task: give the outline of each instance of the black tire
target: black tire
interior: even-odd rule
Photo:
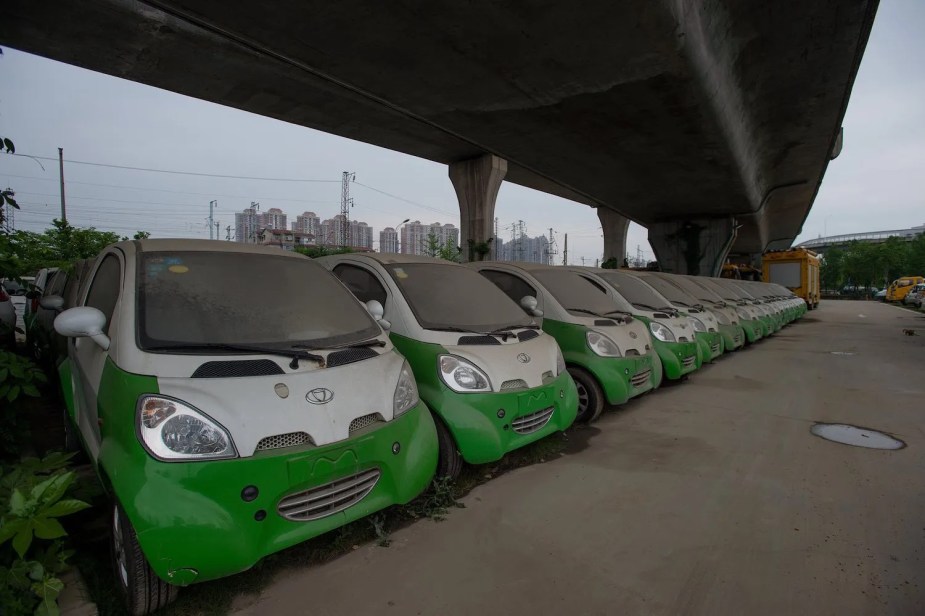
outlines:
[[[162,581],[150,567],[138,543],[136,534],[120,505],[116,504],[112,506],[111,519],[111,547],[116,583],[122,594],[128,613],[134,616],[143,616],[161,609],[176,599],[179,588]]]
[[[461,471],[463,463],[462,457],[458,450],[455,440],[441,419],[435,416],[434,421],[437,432],[439,452],[436,474],[436,478],[440,479],[447,478],[454,480],[458,477]]]
[[[571,366],[567,369],[575,382],[578,391],[579,403],[578,413],[575,422],[590,423],[596,420],[602,413],[604,406],[604,394],[596,379],[588,372],[578,367]]]

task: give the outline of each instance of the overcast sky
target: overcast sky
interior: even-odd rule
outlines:
[[[307,209],[326,219],[339,212],[341,172],[355,171],[353,218],[367,222],[377,231],[406,219],[459,224],[456,198],[444,165],[96,73],[4,48],[0,63],[0,134],[13,138],[18,152],[54,158],[63,146],[66,160],[235,176],[320,180],[312,182],[265,181],[166,174],[66,163],[68,218],[75,224],[130,234],[141,228],[157,236],[207,237],[208,202],[216,198],[222,231],[234,222],[233,214],[257,200],[263,209],[279,207],[293,219]],[[821,235],[892,229],[925,224],[921,179],[925,157],[925,39],[918,31],[925,22],[925,3],[920,0],[886,0],[881,4],[845,119],[845,142],[841,157],[831,162],[815,204],[797,241]],[[522,219],[530,236],[544,234],[552,227],[561,252],[565,232],[569,234],[569,262],[594,262],[604,250],[599,223],[594,209],[505,182],[500,191],[496,211],[503,239],[511,236],[504,228]],[[23,211],[16,213],[16,228],[41,231],[60,212],[57,161],[4,156],[0,161],[0,184],[14,188]],[[638,246],[652,259],[644,228],[631,225],[627,250],[634,255]]]

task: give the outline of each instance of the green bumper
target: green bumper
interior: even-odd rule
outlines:
[[[665,377],[671,380],[676,380],[696,370],[700,367],[702,360],[698,353],[697,342],[664,342],[653,338],[653,345],[661,361]]]
[[[251,457],[203,462],[162,463],[147,455],[135,436],[133,407],[138,394],[157,393],[156,379],[123,373],[109,363],[104,372],[99,405],[103,429],[99,463],[104,482],[109,484],[136,531],[142,549],[155,574],[167,581],[180,586],[230,575],[248,569],[265,556],[330,531],[393,504],[409,502],[427,487],[437,467],[437,441],[433,419],[423,402],[390,422],[338,443],[296,452],[261,452]],[[368,494],[347,509],[313,521],[290,521],[276,512],[280,499],[373,468],[381,473]],[[259,493],[250,503],[242,498],[242,489],[254,485]]]
[[[443,383],[436,370],[438,356],[447,352],[443,345],[423,343],[393,333],[390,337],[396,347],[408,360],[416,379],[422,400],[440,417],[452,435],[463,459],[470,464],[480,464],[498,460],[508,453],[558,431],[567,429],[576,419],[578,407],[577,388],[566,371],[540,387],[510,392],[464,393],[454,392]],[[541,429],[525,434],[517,432],[516,420],[552,407],[554,410],[549,420]]]
[[[498,460],[508,453],[571,426],[577,416],[578,398],[576,386],[566,371],[547,384],[539,387],[507,393],[480,393],[464,394],[453,392],[441,383],[439,388],[420,387],[422,397],[447,426],[455,440],[459,451],[465,461],[471,464],[480,464]],[[549,409],[554,409],[547,423],[537,431],[525,433],[519,432],[518,423],[529,421],[530,416]]]
[[[745,342],[745,336],[744,329],[739,325],[728,324],[728,325],[719,324],[719,331],[723,339],[724,351],[729,352],[741,348]]]
[[[698,345],[701,358],[701,363],[707,363],[711,362],[723,354],[724,350],[724,336],[719,332],[696,332],[695,336]]]
[[[752,319],[746,320],[742,319],[739,322],[745,334],[746,343],[753,343],[761,339],[763,335],[764,326],[760,320],[756,319]]]

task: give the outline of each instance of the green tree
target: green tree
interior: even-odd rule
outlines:
[[[344,254],[354,252],[353,248],[345,247],[330,247],[321,245],[319,246],[303,246],[295,247],[294,251],[312,258],[316,258],[329,255],[338,254]]]
[[[101,231],[94,228],[77,228],[69,223],[55,219],[51,227],[42,233],[19,231],[0,235],[0,253],[8,257],[6,276],[20,276],[30,274],[43,267],[70,267],[76,260],[95,257],[104,248],[110,244],[126,239],[113,232]]]
[[[430,257],[439,257],[441,249],[440,243],[435,233],[430,232],[425,240],[423,248],[423,254]]]
[[[445,244],[439,250],[437,256],[441,259],[458,263],[461,259],[461,251],[459,247],[452,244],[451,240],[447,240]]]

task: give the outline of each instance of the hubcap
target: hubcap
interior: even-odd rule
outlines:
[[[114,507],[113,522],[113,538],[117,569],[119,573],[123,586],[128,587],[127,556],[125,550],[124,540],[120,522],[119,511],[118,507]]]
[[[589,405],[589,395],[587,389],[580,382],[576,381],[576,387],[578,395],[579,407],[579,415],[583,415],[587,412]]]

